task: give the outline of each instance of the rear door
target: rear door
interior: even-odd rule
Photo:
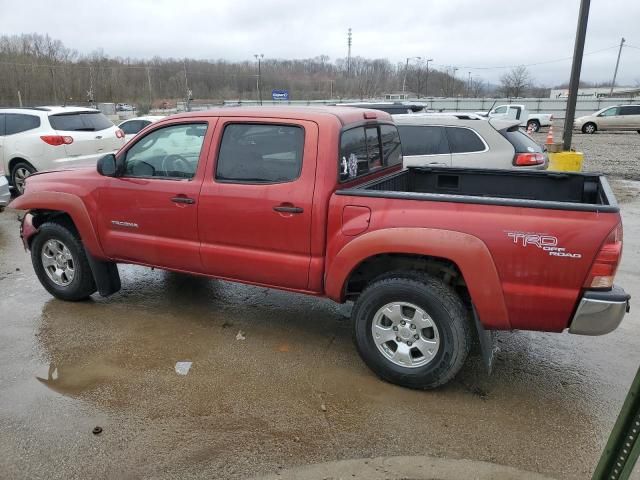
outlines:
[[[630,130],[640,130],[640,105],[629,105],[620,107],[620,111],[621,123],[622,128]]]
[[[201,191],[198,223],[200,231],[202,264],[206,272],[220,277],[302,290],[307,289],[311,254],[311,224],[318,137],[318,125],[310,121],[261,118],[253,121],[243,118],[226,118],[218,127],[213,143],[217,147],[215,166],[208,172]]]
[[[49,115],[50,126],[60,135],[71,137],[74,141],[64,146],[67,156],[61,163],[71,166],[77,166],[94,165],[98,157],[119,149],[124,143],[124,139],[116,137],[117,128],[108,118],[98,111],[81,111]]]
[[[444,126],[406,125],[397,125],[401,140],[404,166],[451,166],[451,156]]]

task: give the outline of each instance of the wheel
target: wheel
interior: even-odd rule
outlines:
[[[539,131],[541,126],[538,120],[531,120],[527,122],[527,130],[529,130],[529,129],[533,132],[537,132]]]
[[[41,283],[47,291],[55,297],[64,300],[73,301],[84,300],[97,290],[90,266],[85,252],[80,240],[75,232],[59,223],[48,222],[41,225],[31,244],[31,256],[34,269]]]
[[[640,134],[640,130],[637,130],[637,133]]]
[[[360,355],[369,368],[382,378],[392,383],[411,388],[422,389],[431,389],[442,385],[453,379],[461,368],[469,352],[472,342],[469,314],[458,295],[441,280],[418,272],[402,272],[386,276],[375,281],[364,290],[357,301],[352,312],[354,341]]]
[[[11,183],[14,187],[17,195],[23,195],[25,187],[25,179],[37,170],[34,167],[28,163],[24,161],[18,161],[12,168],[10,177]]]
[[[597,130],[597,126],[593,123],[590,122],[583,125],[582,130],[583,133],[588,134],[594,134]]]

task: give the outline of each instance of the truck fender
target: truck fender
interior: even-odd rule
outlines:
[[[97,258],[105,258],[104,252],[97,236],[95,227],[92,223],[91,218],[83,201],[78,197],[69,193],[42,191],[41,192],[27,193],[13,200],[10,205],[14,209],[20,210],[35,211],[39,210],[46,211],[59,211],[68,214],[71,218],[80,236],[86,251]]]
[[[489,250],[483,241],[474,236],[460,232],[447,230],[424,228],[389,228],[366,233],[346,244],[334,257],[328,266],[325,276],[325,290],[328,297],[339,302],[344,301],[346,282],[356,268],[366,259],[383,254],[402,254],[421,255],[446,259],[456,264],[463,276],[473,303],[483,327],[490,330],[506,330],[511,328],[501,283],[495,264]]]

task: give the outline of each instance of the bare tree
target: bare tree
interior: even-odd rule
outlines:
[[[521,65],[513,68],[511,71],[503,75],[500,79],[502,93],[508,97],[521,97],[532,84],[533,80],[529,72],[525,66]]]

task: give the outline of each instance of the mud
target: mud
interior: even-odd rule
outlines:
[[[0,215],[0,473],[1,478],[246,478],[315,463],[370,457],[425,455],[496,463],[559,478],[578,479],[590,476],[640,361],[637,342],[640,325],[640,310],[634,308],[617,331],[602,337],[516,332],[499,334],[500,349],[493,376],[486,376],[477,357],[470,358],[458,378],[445,388],[431,392],[412,391],[381,382],[362,364],[352,344],[347,305],[265,289],[129,266],[121,267],[123,290],[112,297],[71,304],[51,298],[38,282],[18,237],[16,212],[9,210]],[[621,200],[625,224],[625,254],[617,281],[636,298],[640,298],[638,263],[640,256],[640,203],[637,182],[613,182]],[[176,373],[176,362],[192,362],[186,376]],[[91,433],[99,425],[103,433]]]

